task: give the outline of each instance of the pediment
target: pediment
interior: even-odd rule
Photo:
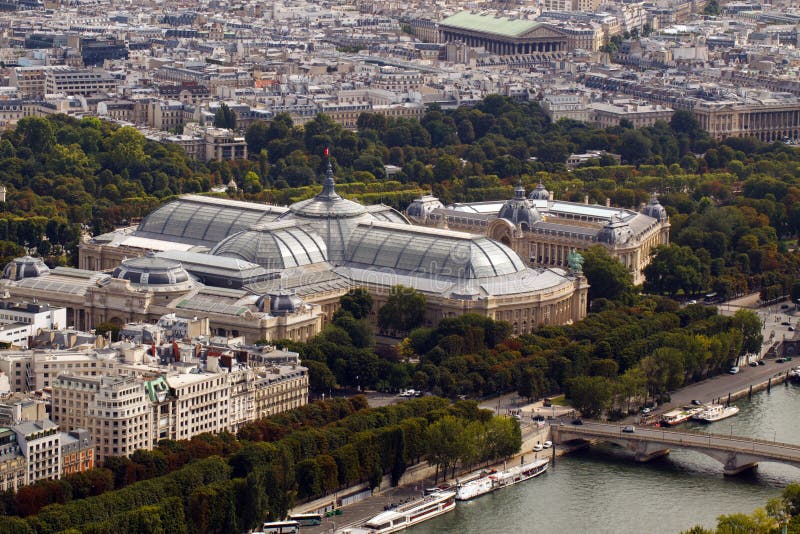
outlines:
[[[566,38],[565,33],[555,28],[548,25],[541,25],[533,29],[518,36],[519,39],[557,39]]]

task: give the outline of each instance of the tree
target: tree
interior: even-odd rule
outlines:
[[[528,399],[529,401],[546,393],[546,383],[544,373],[540,368],[526,367],[520,372],[517,385],[517,391],[519,395]]]
[[[340,298],[340,303],[341,309],[350,313],[356,319],[368,318],[372,310],[373,302],[372,296],[367,289],[361,288],[356,288],[351,290]]]
[[[703,13],[709,16],[719,16],[720,12],[720,8],[718,0],[709,0],[706,4]]]
[[[447,415],[428,426],[425,439],[427,446],[427,455],[430,462],[436,465],[436,472],[435,481],[438,482],[439,471],[442,467],[445,477],[449,468],[454,465],[464,452],[464,422],[452,415]]]
[[[620,138],[619,152],[623,160],[628,163],[637,164],[644,162],[650,157],[652,144],[651,140],[647,137],[639,130],[630,129],[625,131]]]
[[[309,388],[312,392],[319,393],[329,392],[337,387],[335,376],[324,362],[303,359],[303,365],[308,368],[309,376]]]
[[[610,405],[612,393],[611,384],[607,378],[598,376],[591,377],[587,376],[580,376],[572,379],[568,382],[569,390],[569,396],[573,405],[583,416],[591,418],[599,417]]]
[[[245,137],[248,147],[248,153],[255,155],[266,149],[269,141],[268,135],[269,127],[264,121],[256,120],[246,129]]]
[[[732,319],[733,326],[741,331],[744,339],[742,349],[747,353],[759,353],[763,340],[761,320],[757,314],[751,310],[739,309],[735,313]]]
[[[34,154],[38,154],[47,152],[51,150],[56,142],[54,131],[50,121],[41,117],[24,117],[18,121],[15,132],[21,136],[23,145],[30,149]]]
[[[236,114],[224,101],[215,112],[214,117],[214,127],[220,128],[235,129],[237,121]]]
[[[695,116],[691,111],[683,110],[679,110],[675,112],[670,120],[670,128],[678,135],[686,135],[691,139],[695,139],[703,134],[703,130]]]
[[[393,287],[385,305],[380,308],[378,315],[378,324],[381,329],[386,331],[407,332],[423,324],[425,309],[425,296],[412,288],[397,285]]]
[[[653,252],[653,258],[650,264],[643,271],[646,277],[645,290],[653,292],[672,295],[676,295],[681,289],[686,294],[696,293],[706,288],[709,266],[703,265],[690,247],[673,244],[658,246]]]
[[[139,167],[144,165],[147,159],[144,148],[146,141],[144,137],[139,131],[132,127],[124,126],[113,132],[108,140],[108,154],[109,166],[120,173],[124,170]]]
[[[116,324],[110,323],[100,323],[95,329],[95,334],[99,336],[105,336],[109,333],[111,341],[117,341],[118,339],[120,328]]]
[[[617,259],[611,256],[604,247],[595,246],[583,253],[584,260],[583,271],[589,284],[589,302],[596,298],[604,298],[614,300],[629,300],[633,294],[633,278],[631,272]]]

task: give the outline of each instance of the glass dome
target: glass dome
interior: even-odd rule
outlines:
[[[328,260],[336,264],[343,261],[352,232],[360,222],[377,220],[365,207],[358,203],[344,199],[335,191],[335,183],[332,170],[329,162],[322,192],[313,198],[296,203],[289,207],[289,211],[280,216],[279,220],[294,220],[301,221],[320,236],[327,246]]]
[[[327,261],[327,247],[321,237],[308,228],[290,221],[261,225],[233,235],[221,242],[211,250],[210,255],[232,257],[257,264],[267,269],[285,269]]]
[[[23,256],[25,257],[15,258],[5,266],[3,273],[3,278],[5,279],[18,281],[27,278],[39,277],[50,273],[50,270],[41,258],[37,258],[29,256]]]
[[[150,256],[125,259],[112,273],[113,278],[128,280],[134,285],[141,286],[160,286],[177,287],[183,285],[193,285],[193,280],[180,263],[172,260]]]

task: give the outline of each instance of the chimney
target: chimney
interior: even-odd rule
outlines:
[[[606,207],[610,207],[611,205],[611,201],[610,197],[607,197],[605,203]]]
[[[589,203],[589,196],[587,193],[584,197],[584,204],[588,205]]]

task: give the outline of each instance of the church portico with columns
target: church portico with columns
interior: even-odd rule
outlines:
[[[439,38],[442,43],[460,41],[471,47],[484,47],[488,52],[500,55],[521,55],[567,52],[568,35],[559,29],[548,24],[522,19],[513,19],[473,13],[464,11],[447,18],[439,23]]]

